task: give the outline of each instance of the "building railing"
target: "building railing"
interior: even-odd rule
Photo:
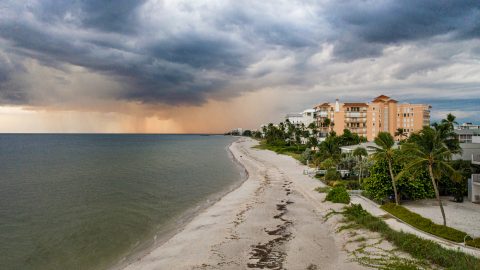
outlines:
[[[349,118],[345,119],[345,122],[348,123],[363,123],[367,122],[367,119],[365,118]]]
[[[358,112],[346,112],[345,116],[348,117],[366,117],[367,115],[366,113]]]
[[[328,112],[324,111],[319,111],[315,112],[316,117],[328,117]]]

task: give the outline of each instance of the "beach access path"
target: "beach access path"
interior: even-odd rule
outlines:
[[[303,174],[304,167],[291,157],[253,148],[257,141],[247,138],[241,138],[230,146],[231,153],[248,170],[248,179],[239,187],[226,195],[217,202],[197,215],[184,229],[157,248],[127,266],[127,270],[140,269],[351,269],[366,269],[354,261],[345,248],[349,240],[347,234],[335,233],[336,228],[331,221],[325,222],[324,217],[332,208],[341,209],[343,205],[323,202],[325,195],[313,190],[322,185],[319,181]]]

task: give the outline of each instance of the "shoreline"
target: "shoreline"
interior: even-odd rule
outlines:
[[[321,267],[323,269],[365,269],[352,261],[343,249],[346,240],[336,235],[334,226],[325,222],[323,218],[332,205],[322,203],[324,195],[313,190],[320,183],[302,174],[301,165],[296,160],[268,151],[250,148],[258,142],[251,139],[238,138],[229,147],[233,157],[247,172],[245,181],[193,217],[183,228],[164,243],[152,249],[142,257],[132,262],[122,269],[235,269],[268,268],[279,269],[301,269]],[[341,205],[333,207],[339,209]]]
[[[125,256],[119,261],[113,263],[108,269],[113,270],[119,270],[124,269],[133,263],[141,259],[164,244],[170,239],[183,231],[188,224],[199,215],[219,201],[225,196],[239,188],[249,177],[248,171],[245,167],[235,156],[231,148],[234,143],[242,139],[242,137],[238,137],[225,147],[228,156],[238,169],[240,177],[235,182],[220,190],[215,192],[207,197],[201,202],[191,207],[186,210],[176,218],[166,224],[165,228],[156,232],[153,237],[146,240],[135,247]]]

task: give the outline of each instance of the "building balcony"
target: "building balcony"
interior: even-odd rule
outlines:
[[[366,117],[367,115],[366,113],[360,112],[346,112],[345,116],[348,117]]]
[[[319,111],[315,112],[316,117],[328,117],[328,112],[326,111]]]
[[[367,119],[365,118],[347,118],[346,120],[345,118],[345,123],[366,123],[367,121]]]

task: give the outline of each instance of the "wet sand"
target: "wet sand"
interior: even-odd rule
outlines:
[[[295,160],[290,157],[252,148],[257,142],[247,138],[241,138],[230,146],[231,153],[248,170],[248,179],[239,187],[226,195],[213,205],[200,213],[180,232],[158,247],[125,268],[129,270],[136,269],[365,269],[353,261],[345,249],[348,240],[346,234],[335,234],[337,225],[334,221],[324,222],[324,215],[332,209],[340,209],[341,205],[323,202],[324,196],[313,189],[322,185],[319,181],[302,174],[304,167]]]

